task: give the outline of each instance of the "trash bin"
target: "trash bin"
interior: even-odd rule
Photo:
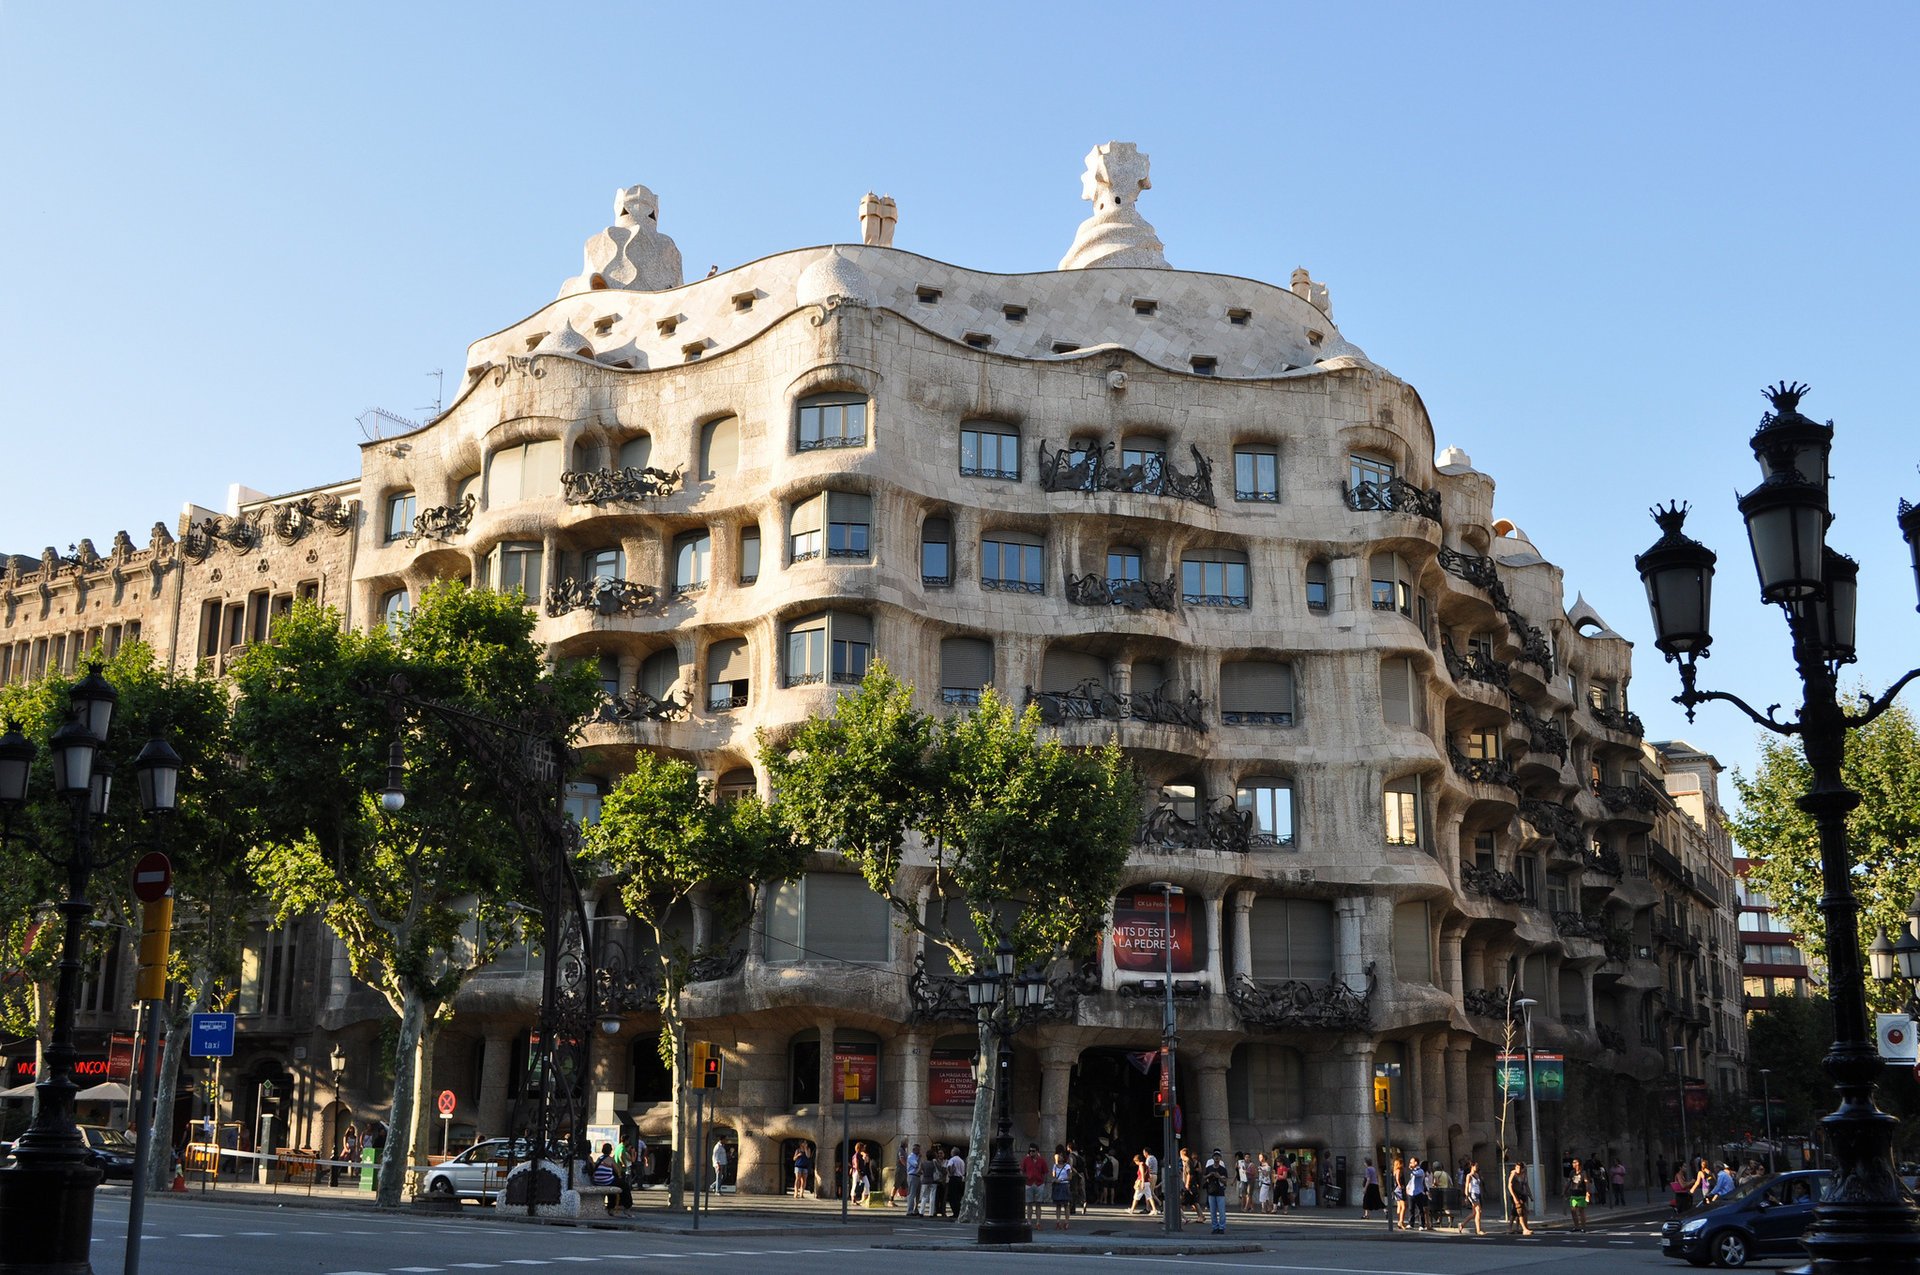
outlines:
[[[359,1189],[370,1192],[375,1189],[375,1185],[379,1150],[370,1146],[362,1149],[361,1155],[362,1165],[360,1172]]]

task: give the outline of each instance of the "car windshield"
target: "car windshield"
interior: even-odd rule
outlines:
[[[89,1144],[97,1148],[131,1153],[136,1148],[133,1140],[122,1131],[89,1126],[84,1131]]]
[[[1774,1204],[1784,1204],[1817,1202],[1824,1197],[1831,1179],[1827,1176],[1775,1175],[1755,1183],[1740,1199],[1744,1202],[1770,1202]]]

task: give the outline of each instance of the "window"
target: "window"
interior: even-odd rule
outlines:
[[[1255,898],[1247,917],[1252,977],[1261,981],[1276,980],[1330,981],[1334,975],[1335,939],[1333,906],[1330,900],[1289,899],[1268,896]]]
[[[1077,692],[1089,683],[1094,684],[1089,688],[1095,695],[1105,690],[1107,675],[1107,664],[1101,657],[1089,653],[1056,646],[1048,650],[1043,658],[1041,688],[1042,692],[1062,694]]]
[[[1153,315],[1157,310],[1158,302],[1154,299],[1143,297],[1135,297],[1132,301],[1132,307],[1135,314],[1145,317]]]
[[[891,911],[888,903],[855,874],[814,872],[794,882],[783,883],[769,892],[766,917],[766,961],[770,964],[816,961],[879,964],[890,960]]]
[[[238,1013],[280,1016],[292,1014],[297,980],[297,937],[295,928],[291,925],[273,929],[257,928],[250,931],[243,949],[238,1002],[234,1007]]]
[[[382,622],[389,632],[399,633],[411,611],[410,595],[407,589],[401,588],[386,593],[381,600],[380,611]]]
[[[1433,983],[1429,910],[1426,900],[1397,903],[1393,915],[1393,949],[1395,974],[1401,982]]]
[[[750,585],[756,582],[760,572],[761,536],[759,526],[750,526],[740,530],[738,582],[742,585]]]
[[[1017,323],[1024,322],[1028,314],[1028,310],[1026,306],[1010,304],[1002,306],[1003,316],[1008,322]]]
[[[716,784],[715,799],[722,803],[739,800],[757,794],[757,780],[751,768],[742,767],[730,770],[720,776]]]
[[[1289,847],[1294,844],[1293,793],[1291,781],[1283,778],[1256,777],[1243,780],[1236,790],[1236,810],[1252,813],[1253,819],[1251,842],[1255,847]]]
[[[476,472],[463,477],[456,486],[455,497],[455,506],[461,506],[471,496],[477,504],[482,493],[482,474]]]
[[[862,446],[866,441],[867,398],[851,394],[820,394],[801,399],[798,408],[797,450]]]
[[[1272,661],[1240,661],[1223,664],[1221,672],[1221,706],[1223,723],[1230,725],[1255,725],[1288,726],[1294,724],[1295,694],[1293,671],[1289,664]]]
[[[707,706],[710,711],[721,711],[746,706],[749,696],[749,673],[747,640],[743,638],[731,638],[715,642],[708,650]]]
[[[570,782],[566,785],[563,806],[564,812],[577,826],[586,827],[599,822],[602,806],[602,795],[597,781]]]
[[[1387,782],[1383,794],[1383,809],[1387,845],[1417,847],[1423,844],[1423,816],[1421,794],[1421,781],[1419,776],[1409,776]]]
[[[856,615],[835,615],[832,620],[831,631],[830,677],[834,683],[857,684],[864,679],[871,659],[872,643],[871,621],[868,617]]]
[[[1473,844],[1476,866],[1484,871],[1493,872],[1496,867],[1496,836],[1491,830],[1474,833]]]
[[[613,654],[599,656],[596,662],[596,682],[602,693],[609,699],[617,698],[620,692],[619,658]]]
[[[982,540],[981,587],[988,589],[1039,594],[1044,592],[1044,552],[1041,538],[1027,533],[999,531]]]
[[[1020,476],[1019,461],[1020,440],[1018,432],[1003,426],[989,426],[984,422],[962,428],[960,438],[960,471],[961,475],[1000,479],[1018,480]]]
[[[1550,911],[1559,912],[1571,911],[1570,894],[1567,875],[1559,872],[1549,872],[1547,876],[1547,906]]]
[[[1524,901],[1530,905],[1538,902],[1538,861],[1536,856],[1522,855],[1515,858],[1515,875],[1521,886]]]
[[[681,534],[674,540],[675,568],[674,588],[677,594],[685,594],[705,589],[710,578],[711,534],[703,530]]]
[[[664,701],[670,697],[680,675],[679,652],[670,647],[649,655],[640,667],[639,684],[642,691],[657,701]]]
[[[417,498],[415,492],[410,491],[397,494],[389,498],[387,510],[386,541],[391,542],[404,539],[411,534],[417,510]]]
[[[1236,326],[1245,326],[1250,318],[1250,310],[1243,308],[1229,308],[1226,312],[1229,323]]]
[[[537,542],[503,542],[493,550],[488,559],[488,586],[500,593],[520,592],[529,600],[539,597],[542,591],[542,546]]]
[[[1133,481],[1124,489],[1138,493],[1159,491],[1165,465],[1165,444],[1162,440],[1150,438],[1131,438],[1124,441],[1121,460],[1123,471]]]
[[[560,491],[561,449],[558,440],[544,440],[500,448],[489,456],[486,474],[487,504],[496,507],[531,498],[555,495]],[[626,450],[622,447],[623,464]]]
[[[1115,546],[1109,548],[1107,555],[1107,574],[1110,586],[1128,582],[1138,583],[1142,578],[1142,555],[1139,549],[1129,546]]]
[[[1247,447],[1235,449],[1235,500],[1278,502],[1277,469],[1277,454],[1273,449]]]
[[[1310,613],[1325,614],[1329,609],[1329,573],[1327,564],[1324,560],[1314,559],[1307,564],[1305,575],[1306,600]]]
[[[582,568],[584,577],[589,580],[625,580],[624,551],[618,547],[586,551],[582,556]]]
[[[863,615],[836,612],[821,614],[794,622],[788,630],[785,685],[791,687],[819,683],[831,679],[834,683],[857,684],[865,677],[872,653],[872,627],[870,618]]]
[[[1260,1123],[1291,1122],[1306,1119],[1309,1089],[1304,1082],[1305,1070],[1300,1052],[1278,1045],[1239,1044],[1232,1053],[1226,1077],[1229,1116],[1233,1119]],[[1312,1176],[1313,1172],[1310,1150],[1295,1162],[1296,1171]]]
[[[819,558],[822,549],[824,502],[823,496],[817,496],[793,505],[789,520],[789,562],[795,564]]]
[[[1397,556],[1388,552],[1371,555],[1371,597],[1373,609],[1377,611],[1396,611],[1411,618],[1413,592],[1409,572]]]
[[[1382,485],[1391,481],[1395,475],[1395,466],[1391,461],[1365,454],[1352,454],[1350,458],[1350,486],[1357,490],[1365,484]]]
[[[928,517],[923,524],[921,543],[921,566],[923,587],[947,587],[953,583],[951,557],[951,522],[946,516]]]
[[[869,556],[871,514],[871,496],[837,491],[827,493],[827,553],[830,558],[866,560]]]
[[[1189,358],[1191,372],[1196,375],[1203,376],[1212,376],[1217,374],[1218,360],[1216,356],[1206,355],[1196,355]]]
[[[942,294],[942,290],[928,285],[920,285],[915,288],[916,299],[919,303],[932,305],[937,304]]]
[[[1184,599],[1188,604],[1242,608],[1249,607],[1247,555],[1242,551],[1227,549],[1204,549],[1184,558],[1182,564],[1182,586]]]
[[[971,707],[979,703],[981,690],[990,683],[992,676],[993,645],[990,640],[968,637],[949,637],[941,642],[941,698],[944,703]]]
[[[1480,728],[1466,732],[1463,737],[1463,750],[1467,758],[1478,761],[1498,762],[1501,757],[1500,732],[1492,728]]]
[[[617,453],[617,463],[620,468],[628,468],[641,469],[649,466],[651,459],[651,437],[645,433],[621,443]]]
[[[700,446],[700,475],[703,481],[711,481],[729,476],[735,472],[738,466],[739,436],[738,418],[729,416],[708,423],[702,427]]]

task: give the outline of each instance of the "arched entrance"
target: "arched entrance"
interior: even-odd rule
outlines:
[[[1111,1146],[1120,1164],[1122,1182],[1132,1182],[1132,1156],[1146,1147],[1158,1157],[1163,1147],[1163,1124],[1155,1114],[1155,1097],[1160,1082],[1157,1049],[1090,1048],[1083,1051],[1073,1069],[1068,1095],[1067,1135],[1090,1161]],[[1187,1093],[1187,1070],[1175,1064],[1181,1093]],[[1183,1102],[1190,1120],[1192,1105]]]

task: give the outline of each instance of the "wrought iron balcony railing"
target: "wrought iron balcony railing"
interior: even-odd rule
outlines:
[[[1518,904],[1527,900],[1527,893],[1524,886],[1514,873],[1473,864],[1467,864],[1462,867],[1462,885],[1468,892],[1502,902]]]
[[[1499,584],[1497,570],[1491,557],[1464,554],[1442,545],[1437,554],[1438,563],[1445,571],[1477,587],[1490,590]]]
[[[1589,713],[1596,723],[1638,738],[1644,736],[1644,725],[1638,714],[1629,710],[1619,709],[1606,705],[1596,705],[1589,702]]]
[[[1511,672],[1509,666],[1499,661],[1482,649],[1472,647],[1464,657],[1454,648],[1451,639],[1442,642],[1442,655],[1450,675],[1456,682],[1463,680],[1475,681],[1507,691],[1511,683]]]
[[[1512,1015],[1515,999],[1512,987],[1508,985],[1494,988],[1468,989],[1463,996],[1464,1008],[1468,1013],[1495,1019],[1504,1019]]]
[[[1107,689],[1098,679],[1088,679],[1069,692],[1036,691],[1031,687],[1026,688],[1026,703],[1038,705],[1044,723],[1055,726],[1078,720],[1132,720],[1179,726],[1202,732],[1208,730],[1205,701],[1191,690],[1178,699],[1167,687],[1124,695]]]
[[[455,505],[431,507],[417,514],[411,525],[411,532],[405,542],[410,549],[423,539],[444,543],[464,534],[469,530],[477,499],[470,492]]]
[[[1449,759],[1455,772],[1471,782],[1504,786],[1512,788],[1517,786],[1518,780],[1514,771],[1503,761],[1497,758],[1473,758],[1466,755],[1449,741],[1447,747]]]
[[[1228,984],[1228,998],[1244,1023],[1260,1029],[1365,1030],[1371,1025],[1371,1001],[1376,985],[1376,965],[1368,964],[1366,991],[1356,992],[1338,977],[1325,982],[1297,980],[1265,983],[1244,974],[1236,975]]]
[[[1588,845],[1581,833],[1581,820],[1577,813],[1568,807],[1534,798],[1520,800],[1519,815],[1542,834],[1552,839],[1561,851],[1575,858],[1583,857]]]
[[[601,616],[625,616],[638,614],[652,608],[659,600],[658,590],[649,585],[618,579],[595,577],[577,581],[569,577],[549,585],[545,592],[544,607],[548,617],[558,617],[576,610],[590,610]]]
[[[1513,717],[1527,730],[1530,751],[1555,756],[1564,762],[1568,755],[1568,743],[1565,733],[1558,724],[1542,716],[1518,696],[1510,692],[1509,705]]]
[[[1167,852],[1190,850],[1210,850],[1231,853],[1247,853],[1262,849],[1289,848],[1294,844],[1293,830],[1263,830],[1257,827],[1252,810],[1239,810],[1231,798],[1221,798],[1195,820],[1182,816],[1170,800],[1158,806],[1142,821],[1135,842],[1146,848]]]
[[[1068,572],[1066,579],[1066,597],[1070,604],[1086,606],[1116,606],[1133,611],[1156,609],[1172,612],[1178,610],[1180,596],[1177,579],[1170,575],[1164,583],[1137,579],[1103,577],[1093,573],[1078,576]]]
[[[677,466],[672,472],[650,466],[638,467],[630,466],[586,471],[566,471],[561,476],[563,496],[567,504],[584,504],[637,503],[670,496],[679,491],[684,467]]]
[[[1090,493],[1104,491],[1156,495],[1191,500],[1209,507],[1215,506],[1211,463],[1194,447],[1189,447],[1194,463],[1193,472],[1183,474],[1164,457],[1117,466],[1108,462],[1114,445],[1108,442],[1095,449],[1071,450],[1067,448],[1051,450],[1043,440],[1039,448],[1040,486],[1048,492],[1080,491]]]
[[[680,721],[687,719],[691,696],[684,691],[680,697],[658,698],[635,686],[618,695],[606,698],[598,710],[596,721],[635,723],[651,721],[664,722]]]
[[[1365,511],[1400,512],[1439,522],[1441,518],[1440,493],[1421,489],[1398,476],[1388,479],[1350,484],[1342,480],[1342,495],[1347,506],[1356,512]]]

